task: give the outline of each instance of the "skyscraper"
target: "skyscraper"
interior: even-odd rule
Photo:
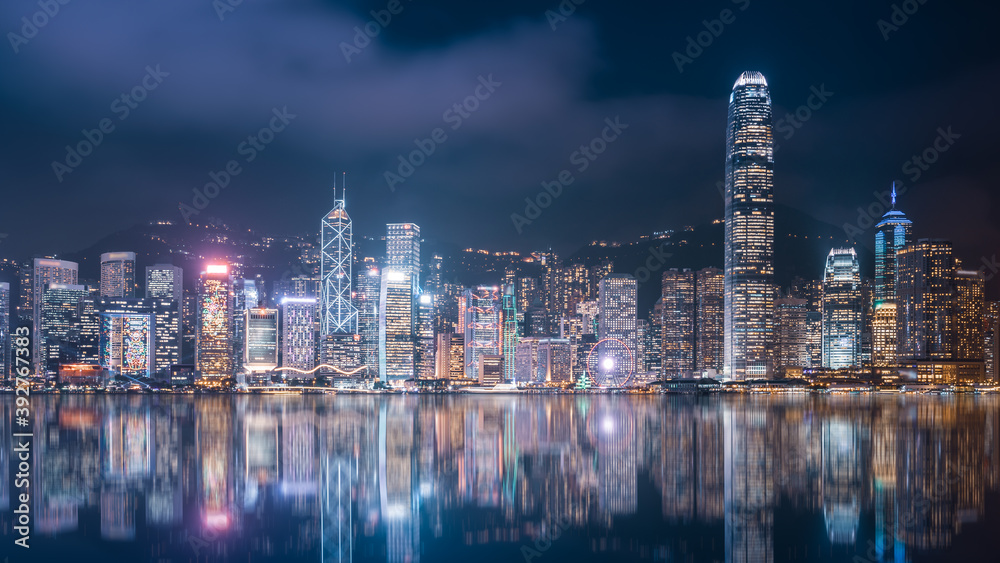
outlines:
[[[689,269],[680,270],[673,268],[663,273],[661,291],[663,318],[662,333],[661,364],[664,377],[675,377],[689,375],[695,368],[696,311],[695,274]]]
[[[172,299],[179,304],[183,301],[183,269],[174,265],[166,264],[157,264],[155,265],[146,267],[146,282],[145,297]]]
[[[497,286],[479,286],[479,287],[467,289],[464,294],[465,307],[463,312],[464,318],[464,332],[466,377],[470,379],[480,379],[482,375],[478,372],[481,357],[487,355],[495,356],[501,354],[501,300],[500,291]]]
[[[413,336],[414,318],[412,274],[408,271],[401,271],[387,268],[382,271],[379,304],[379,376],[388,382],[414,378],[414,340]]]
[[[34,373],[39,375],[44,373],[44,366],[45,360],[42,352],[41,315],[42,295],[50,283],[76,285],[78,280],[78,264],[74,262],[51,259],[41,259],[35,258],[31,271],[31,278],[32,334],[32,359],[34,367]]]
[[[55,378],[60,364],[75,363],[79,362],[79,324],[80,302],[87,294],[87,286],[71,284],[49,283],[41,298],[41,321],[40,332],[44,341],[43,352],[44,361],[43,368],[38,374],[43,374],[48,378]]]
[[[181,363],[181,315],[176,303],[172,298],[106,298],[99,298],[96,309],[100,317],[100,338],[101,346],[99,354],[101,365],[113,372],[126,367],[129,375],[167,374],[171,365]],[[149,331],[149,357],[148,368],[144,366],[139,354],[142,340],[136,330]],[[143,319],[125,323],[126,318]]]
[[[232,375],[234,350],[231,341],[233,309],[232,282],[227,264],[208,264],[200,279],[197,340],[196,347],[196,365],[201,374],[202,379],[213,383]]]
[[[149,377],[153,374],[155,356],[154,349],[155,332],[153,315],[146,312],[139,312],[134,299],[112,298],[110,302],[103,303],[101,307],[100,319],[100,363],[109,373],[129,377]],[[121,307],[117,307],[123,302],[128,303]]]
[[[662,295],[655,303],[649,313],[648,326],[644,336],[645,370],[662,375],[662,354],[664,318],[663,309],[663,300]],[[583,323],[584,334],[587,334],[587,319],[580,319]],[[595,311],[591,318],[596,318],[596,306]],[[597,302],[587,302],[595,305]]]
[[[873,342],[871,364],[877,368],[887,368],[896,366],[897,354],[897,304],[893,301],[875,301],[872,323]]]
[[[901,212],[896,209],[896,186],[894,181],[892,188],[891,197],[891,209],[885,213],[880,221],[876,226],[875,241],[875,283],[873,296],[876,301],[895,300],[895,294],[896,258],[897,252],[904,246],[912,242],[912,222]]]
[[[806,368],[811,367],[811,358],[809,346],[807,317],[808,313],[807,303],[806,299],[788,298],[775,299],[775,320],[776,342],[775,367],[779,370],[785,369],[788,376],[787,368]]]
[[[259,307],[247,310],[246,318],[244,355],[243,364],[246,369],[251,372],[265,372],[273,370],[278,364],[279,333],[278,328],[278,310]]]
[[[572,315],[576,310],[578,304],[592,298],[591,280],[589,271],[584,264],[577,263],[566,266],[552,268],[552,296],[550,300],[551,311],[556,317]]]
[[[436,338],[436,377],[449,379],[454,382],[465,379],[464,352],[464,335],[460,333],[437,333]]]
[[[135,297],[135,264],[136,256],[134,252],[111,252],[101,254],[100,297]]]
[[[358,312],[358,331],[360,338],[360,364],[367,366],[367,372],[370,377],[379,378],[379,303],[381,283],[381,277],[378,268],[372,267],[357,274],[357,290],[355,296],[355,306]]]
[[[771,101],[766,80],[760,72],[744,72],[734,85],[729,104],[725,172],[725,259],[724,372],[730,378],[762,377],[770,374],[773,334],[774,264],[773,141]]]
[[[516,298],[514,292],[514,284],[512,283],[504,286],[504,293],[502,299],[503,310],[502,313],[502,333],[504,364],[504,379],[507,381],[513,381],[515,376],[515,352],[518,340],[518,328],[516,304]]]
[[[435,369],[434,338],[433,326],[434,322],[434,295],[426,292],[418,297],[416,330],[414,334],[415,340],[415,369],[417,377],[429,379],[433,378]]]
[[[391,223],[387,225],[386,246],[386,268],[398,271],[411,273],[411,280],[415,289],[420,287],[419,279],[420,273],[420,229],[418,225],[411,223]]]
[[[725,301],[724,297],[725,279],[723,270],[710,267],[699,270],[696,274],[696,316],[695,369],[699,371],[710,370],[722,371],[724,358],[724,321]]]
[[[301,370],[312,370],[316,365],[317,352],[316,344],[315,321],[318,315],[318,297],[298,297],[290,296],[282,299],[281,303],[282,311],[282,356],[281,363],[282,367],[289,367]],[[296,378],[300,376],[294,372],[282,372],[286,378]]]
[[[602,279],[599,284],[599,340],[611,339],[601,344],[598,350],[597,366],[588,365],[588,372],[596,382],[606,384],[624,382],[635,370],[635,355],[637,348],[637,283],[635,278],[628,274],[610,274]],[[599,377],[594,378],[594,369]]]
[[[357,311],[353,306],[351,289],[352,279],[353,244],[352,221],[346,211],[344,195],[338,200],[335,195],[335,206],[323,218],[321,224],[321,265],[320,333],[322,339],[332,335],[357,334]]]
[[[1000,380],[1000,337],[1000,302],[994,301],[987,301],[984,306],[984,349],[985,377],[986,381],[999,382]]]
[[[862,308],[860,267],[855,250],[851,248],[833,248],[829,253],[825,267],[823,309],[823,367],[837,369],[854,366],[860,367],[861,352]]]
[[[183,355],[183,300],[184,296],[182,268],[168,264],[158,264],[146,267],[146,279],[145,296],[156,303],[156,332],[157,347],[155,368],[157,372],[168,369],[170,365],[180,363]],[[171,302],[176,311],[177,325],[175,330],[173,316],[161,310]],[[170,347],[164,347],[164,336],[171,341]],[[176,344],[176,353],[171,349]],[[172,342],[176,338],[176,343]]]
[[[955,262],[950,241],[935,239],[922,239],[898,249],[896,265],[895,288],[897,308],[897,356],[900,361],[929,359],[942,360],[952,359],[954,338],[953,307]]]
[[[985,283],[984,272],[971,270],[956,269],[955,274],[955,296],[953,304],[955,330],[954,359],[962,361],[980,362],[984,361],[984,343]]]

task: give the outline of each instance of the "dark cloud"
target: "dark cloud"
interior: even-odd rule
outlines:
[[[550,245],[568,251],[595,238],[630,238],[653,230],[709,221],[723,213],[715,183],[721,179],[727,94],[737,74],[748,67],[763,70],[771,83],[776,119],[806,103],[813,87],[825,86],[835,94],[781,145],[776,166],[777,200],[837,225],[857,220],[856,208],[873,202],[872,192],[902,178],[902,162],[933,142],[936,127],[951,125],[964,136],[901,200],[922,233],[952,237],[966,254],[983,254],[1000,245],[1000,235],[990,221],[998,199],[987,153],[995,146],[997,64],[986,15],[957,4],[928,2],[885,42],[875,22],[890,13],[892,3],[842,3],[797,7],[755,0],[680,74],[670,56],[734,2],[677,6],[585,3],[554,31],[543,13],[558,6],[514,1],[497,6],[452,2],[403,2],[403,11],[348,63],[341,49],[385,2],[245,1],[219,20],[210,0],[180,0],[172,2],[70,2],[26,44],[3,53],[1,175],[10,198],[1,216],[12,252],[37,253],[78,249],[111,232],[152,217],[180,218],[177,206],[236,154],[240,142],[269,123],[273,108],[288,108],[296,117],[211,205],[205,214],[275,232],[305,232],[329,204],[334,173],[349,171],[349,203],[358,233],[379,234],[387,221],[420,221],[427,236],[458,243],[525,250]],[[82,164],[58,183],[50,164],[104,118],[112,118],[116,128]],[[563,169],[573,170],[575,181],[520,235],[509,218]],[[439,127],[449,136],[406,182],[390,192],[382,175]],[[585,172],[576,172],[570,154],[602,132],[605,119],[617,117],[629,126]],[[150,64],[170,73],[123,121],[110,109],[113,100],[140,83]],[[443,113],[474,92],[482,76],[502,84],[453,130]],[[38,10],[34,2],[0,4],[3,29],[17,31],[20,18]]]

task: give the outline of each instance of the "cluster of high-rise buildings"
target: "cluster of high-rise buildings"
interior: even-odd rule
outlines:
[[[891,207],[875,227],[875,280],[862,279],[858,253],[852,248],[831,248],[820,280],[798,280],[784,293],[774,283],[773,137],[770,95],[763,75],[745,71],[736,82],[730,99],[726,159],[725,313],[723,374],[736,379],[794,374],[823,369],[839,375],[857,375],[945,384],[996,381],[997,304],[985,302],[983,272],[963,269],[948,240],[914,239],[912,222],[896,207],[896,187],[893,183]]]
[[[637,311],[638,279],[615,270],[613,262],[563,263],[553,252],[537,253],[523,259],[536,265],[531,276],[512,266],[493,284],[467,286],[442,280],[442,256],[421,256],[421,228],[413,223],[386,224],[384,254],[358,257],[344,192],[335,191],[333,208],[320,219],[318,243],[300,276],[276,281],[245,277],[237,261],[205,261],[192,288],[184,288],[182,268],[161,264],[147,266],[144,293],[136,278],[136,254],[112,251],[101,256],[99,285],[80,283],[77,263],[42,257],[22,267],[17,321],[31,328],[31,364],[35,374],[83,383],[110,376],[167,378],[176,383],[199,380],[207,384],[304,380],[357,382],[366,379],[395,384],[410,380],[473,384],[521,383],[612,386],[679,377],[705,376],[739,380],[820,373],[947,383],[996,381],[998,304],[985,302],[983,273],[962,268],[947,240],[914,239],[912,222],[897,208],[895,184],[890,209],[875,227],[875,279],[862,279],[858,253],[851,247],[831,249],[818,280],[795,279],[787,289],[775,282],[774,143],[770,93],[761,73],[745,71],[735,83],[729,102],[725,163],[724,268],[669,269],[660,273],[661,294],[651,311]],[[0,310],[10,311],[10,286],[0,283]],[[0,335],[9,336],[12,324],[6,314],[0,321]],[[4,348],[4,373],[12,373],[9,342]]]
[[[29,363],[31,373],[55,378],[61,375],[68,380],[101,378],[102,374],[112,372],[128,377],[143,377],[179,364],[181,359],[181,270],[170,265],[159,264],[146,268],[146,287],[144,295],[137,295],[135,254],[130,252],[112,252],[101,255],[100,280],[97,284],[80,284],[78,263],[39,257],[20,269],[20,299],[12,323],[10,313],[10,287],[8,283],[0,284],[0,324],[4,338],[16,330],[12,325],[27,328],[30,335],[29,345],[12,350],[13,340],[5,343],[3,374],[12,374]]]

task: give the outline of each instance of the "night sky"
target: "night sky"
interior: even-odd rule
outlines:
[[[653,231],[703,223],[723,216],[723,201],[716,186],[723,176],[726,108],[732,84],[743,70],[761,70],[770,84],[779,146],[775,159],[775,201],[835,225],[858,224],[858,206],[869,207],[894,179],[908,186],[899,206],[915,221],[915,235],[950,238],[967,266],[974,268],[1000,251],[996,162],[1000,68],[995,28],[1000,15],[996,4],[935,0],[895,2],[879,0],[795,3],[751,0],[700,2],[543,2],[244,0],[98,1],[68,0],[53,17],[43,17],[37,0],[5,0],[0,7],[6,42],[1,50],[0,176],[5,196],[0,212],[0,254],[18,257],[83,249],[109,234],[150,219],[183,220],[178,207],[235,159],[240,172],[192,221],[220,220],[278,235],[317,232],[321,215],[331,207],[333,178],[348,172],[348,205],[357,234],[378,236],[387,222],[415,221],[427,236],[447,243],[526,251],[550,247],[568,253],[595,239],[628,241]],[[564,169],[574,179],[538,218],[516,230],[511,217]],[[384,172],[398,173],[399,157],[416,150],[415,139],[432,139],[438,127],[445,137],[410,177],[390,190]],[[627,126],[584,171],[572,155],[616,118]],[[53,170],[101,121],[110,131],[73,169]],[[950,130],[951,138],[926,171],[905,163]],[[373,20],[372,9],[392,18],[366,46],[354,30]],[[271,124],[283,127],[261,151],[240,144]],[[450,109],[478,91],[482,97],[464,117]],[[797,110],[810,116],[795,129],[784,116]],[[143,100],[130,106],[120,98],[134,89]],[[870,246],[873,230],[863,221],[861,241]],[[44,22],[32,35],[22,18]],[[687,49],[700,33],[704,47]],[[284,108],[295,117],[273,120]]]

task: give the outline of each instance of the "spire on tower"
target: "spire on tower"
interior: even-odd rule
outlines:
[[[896,181],[893,181],[892,184],[891,198],[891,202],[892,210],[895,210],[896,200],[897,196],[896,185]]]

